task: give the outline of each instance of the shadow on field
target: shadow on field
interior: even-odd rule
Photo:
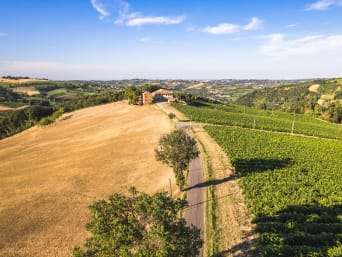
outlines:
[[[235,175],[231,175],[231,176],[221,179],[215,179],[206,181],[202,183],[197,184],[184,189],[183,191],[188,191],[195,188],[199,188],[211,186],[214,186],[225,183],[226,182],[231,181],[235,179],[236,179],[236,177]]]
[[[272,170],[279,169],[291,166],[294,164],[294,160],[290,158],[280,159],[273,158],[265,159],[257,158],[254,158],[250,159],[238,159],[233,162],[234,168],[235,166],[235,170],[239,176],[244,176],[250,174],[248,173],[263,172],[268,170]]]
[[[260,216],[255,218],[253,222],[256,224],[256,230],[243,237],[242,242],[216,254],[210,257],[232,256],[237,257],[246,257],[262,256],[267,257],[282,256],[286,257],[297,256],[317,256],[321,257],[332,256],[341,256],[342,246],[340,243],[342,239],[342,222],[341,218],[342,212],[342,205],[335,205],[328,207],[316,204],[312,205],[303,205],[289,206],[271,216]],[[252,235],[257,233],[258,237]]]
[[[262,256],[341,256],[342,246],[338,244],[342,239],[342,222],[341,218],[342,212],[342,205],[335,205],[327,207],[316,204],[313,205],[289,206],[272,216],[259,216],[254,221],[257,225],[256,230],[260,235],[260,243],[262,246]]]
[[[224,250],[216,254],[211,256],[212,257],[222,257],[226,256],[243,257],[256,257],[260,256],[258,251],[256,247],[257,243],[257,239],[254,231],[252,231],[244,236],[241,243],[235,245],[231,248],[226,250]]]

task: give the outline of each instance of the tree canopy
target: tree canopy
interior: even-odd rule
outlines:
[[[156,154],[156,160],[161,161],[172,168],[174,172],[176,177],[177,185],[182,189],[185,184],[185,178],[184,171],[188,169],[190,161],[199,156],[199,152],[196,146],[196,141],[181,131],[179,130],[175,130],[161,137],[159,141],[159,148],[155,150]]]
[[[186,222],[181,216],[181,212],[187,205],[186,200],[180,199],[173,199],[167,196],[164,192],[151,195],[136,191],[136,188],[132,188],[128,197],[117,193],[112,194],[109,198],[109,201],[103,200],[97,201],[89,207],[92,214],[92,221],[86,225],[86,229],[94,235],[90,238],[88,238],[85,244],[86,251],[77,246],[74,250],[75,257],[161,257],[193,257],[197,256],[203,243],[200,237],[200,230],[194,226],[190,227],[186,226]]]

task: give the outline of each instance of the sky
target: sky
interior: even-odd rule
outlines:
[[[65,80],[73,79],[92,80],[130,79],[135,78],[160,79],[293,79],[335,77],[342,77],[342,0],[185,0],[28,0],[0,0],[0,75],[25,76]]]

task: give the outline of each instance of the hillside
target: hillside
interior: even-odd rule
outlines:
[[[65,114],[56,123],[46,127],[33,127],[23,132],[0,141],[0,256],[70,256],[73,245],[82,245],[87,235],[84,226],[89,220],[89,213],[87,206],[95,200],[106,198],[111,192],[120,192],[125,193],[129,187],[136,186],[139,191],[153,192],[169,189],[169,178],[173,178],[172,171],[168,168],[155,160],[154,150],[161,135],[170,131],[171,125],[169,119],[153,106],[142,107],[128,106],[124,101],[80,110],[75,112]]]
[[[342,79],[335,79],[331,80],[323,80],[291,85],[258,89],[239,98],[236,102],[238,104],[264,109],[280,109],[287,112],[306,113],[311,114],[316,117],[335,123],[342,123]]]

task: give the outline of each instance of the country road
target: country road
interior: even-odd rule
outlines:
[[[184,217],[186,220],[188,225],[193,225],[201,230],[201,237],[203,240],[204,224],[204,215],[205,205],[204,187],[202,186],[204,182],[204,170],[201,153],[198,157],[190,162],[189,169],[188,184],[185,190],[187,194],[187,199],[189,206],[184,212]],[[176,126],[186,134],[191,122],[182,122],[175,120]],[[157,106],[163,111],[168,114],[170,113],[162,104],[158,103]],[[203,257],[203,249],[201,249],[198,257]]]

